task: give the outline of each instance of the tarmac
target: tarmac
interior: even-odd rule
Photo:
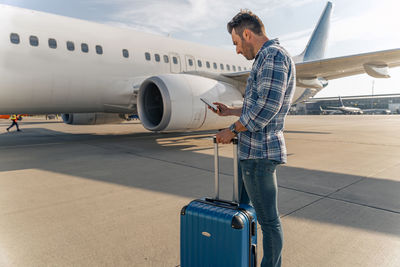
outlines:
[[[9,134],[5,129],[11,123],[7,120],[0,120],[0,216],[0,266],[164,266],[171,267],[180,266],[179,253],[180,209],[194,198],[213,195],[214,181],[212,132],[164,133],[150,133],[143,128],[138,120],[116,125],[79,126],[67,125],[57,121],[26,117],[20,124],[22,132],[15,132],[15,127]],[[284,233],[283,266],[363,266],[400,266],[400,115],[329,115],[325,116],[288,116],[285,133],[289,155],[287,164],[278,167],[279,205]],[[220,146],[222,181],[222,196],[228,200],[232,196],[232,145]],[[262,255],[262,243],[259,237],[258,247],[259,261]]]

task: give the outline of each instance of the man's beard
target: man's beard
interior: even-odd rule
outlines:
[[[243,45],[244,50],[245,48],[244,54],[245,58],[249,60],[251,60],[255,58],[255,54],[254,47],[252,44],[247,42],[243,39],[242,43]]]

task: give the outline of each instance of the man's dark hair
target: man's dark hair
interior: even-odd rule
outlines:
[[[232,30],[235,29],[236,34],[237,34],[242,38],[243,38],[242,34],[245,29],[249,29],[250,30],[254,33],[258,35],[265,33],[264,25],[263,24],[259,17],[254,14],[250,10],[244,9],[245,10],[241,10],[238,14],[234,16],[230,22],[228,22],[227,27],[229,33],[232,34]]]

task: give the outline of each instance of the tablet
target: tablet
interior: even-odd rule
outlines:
[[[216,112],[217,111],[217,107],[206,99],[202,98],[200,98],[201,101],[205,103],[205,104],[211,108]]]

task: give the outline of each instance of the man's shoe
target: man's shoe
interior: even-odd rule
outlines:
[[[19,128],[17,131],[21,131]]]
[[[5,129],[8,131],[6,132],[9,132],[9,128]]]

